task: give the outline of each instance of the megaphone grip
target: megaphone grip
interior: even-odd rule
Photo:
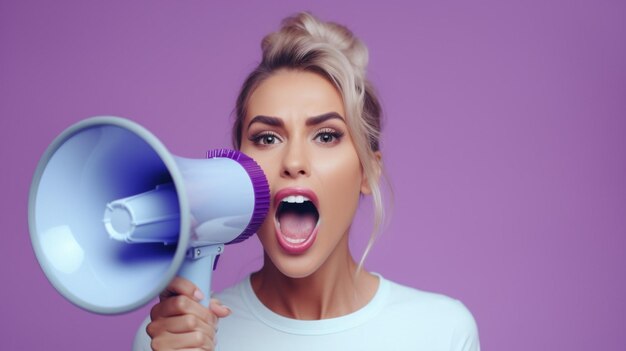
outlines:
[[[210,300],[212,272],[216,257],[223,252],[224,245],[220,244],[221,245],[214,245],[190,248],[186,257],[178,273],[179,276],[188,280],[195,284],[202,292],[205,298],[199,303],[208,308]]]

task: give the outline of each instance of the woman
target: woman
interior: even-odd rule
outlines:
[[[136,348],[150,344],[154,350],[192,349],[213,350],[219,338],[219,350],[314,350],[337,349],[378,350],[479,350],[476,325],[469,311],[458,300],[401,286],[362,269],[363,257],[358,264],[349,251],[348,235],[361,195],[373,195],[377,225],[382,217],[382,203],[378,182],[381,174],[380,131],[380,107],[375,94],[365,77],[368,50],[347,28],[336,24],[321,22],[309,14],[303,13],[285,20],[280,31],[268,35],[262,42],[263,60],[245,81],[237,101],[233,138],[235,146],[255,159],[265,171],[271,188],[272,202],[268,216],[257,234],[265,251],[263,267],[242,282],[218,295],[206,310],[198,302],[203,297],[193,284],[180,278],[174,280],[151,312],[151,322],[137,333]],[[366,253],[374,242],[372,234]]]

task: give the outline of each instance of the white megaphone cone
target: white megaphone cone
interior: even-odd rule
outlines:
[[[96,313],[111,314],[129,311],[144,305],[160,293],[177,274],[191,280],[202,290],[206,298],[201,302],[207,307],[209,302],[211,276],[216,256],[222,253],[225,244],[242,241],[254,234],[266,216],[270,200],[268,183],[260,167],[246,155],[234,150],[210,150],[206,159],[188,159],[172,156],[155,136],[136,123],[118,117],[95,117],[75,124],[59,135],[48,148],[38,165],[29,194],[29,224],[32,243],[37,258],[48,279],[61,294],[77,306]]]

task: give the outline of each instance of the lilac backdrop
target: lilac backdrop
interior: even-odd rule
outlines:
[[[303,2],[271,0],[251,5],[236,1],[1,1],[0,6],[0,117],[3,195],[0,201],[4,238],[0,246],[2,319],[0,350],[74,349],[79,350],[128,350],[133,334],[149,307],[121,316],[97,316],[75,308],[54,291],[39,268],[30,245],[27,223],[27,193],[37,162],[50,141],[67,126],[88,116],[108,114],[131,118],[155,133],[174,154],[201,158],[205,149],[227,146],[230,115],[238,87],[258,58],[261,35],[277,28],[280,18],[306,8],[323,18],[347,24],[368,44],[371,53],[370,76],[380,91],[387,118],[383,148],[384,158],[395,194],[394,217],[366,263],[368,268],[398,282],[460,298],[470,308],[478,322],[483,350],[625,350],[626,344],[621,334],[626,330],[626,49],[626,7],[622,1],[553,1],[395,2],[331,1]],[[233,283],[260,265],[261,253],[256,238],[228,249],[214,278],[217,290]],[[359,256],[369,231],[366,209],[353,228],[353,248]]]

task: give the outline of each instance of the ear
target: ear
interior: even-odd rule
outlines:
[[[380,151],[376,151],[372,154],[375,156],[371,159],[371,165],[374,170],[374,176],[376,177],[375,182],[379,182],[382,171],[382,155]],[[368,181],[367,175],[363,171],[363,178],[362,176],[361,186],[360,190],[362,195],[371,195],[372,190]]]

